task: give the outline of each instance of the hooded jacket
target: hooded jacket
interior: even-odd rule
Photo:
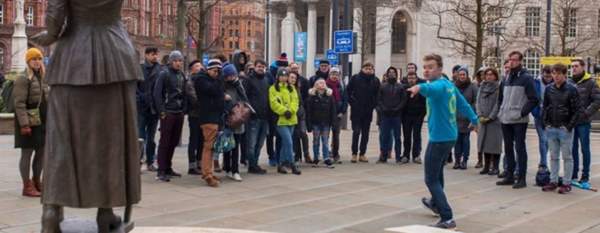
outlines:
[[[198,74],[199,76],[194,83],[197,95],[200,115],[199,116],[199,120],[200,124],[222,124],[222,117],[225,110],[225,103],[224,96],[225,98],[224,86],[223,81],[219,78],[212,78],[204,71],[202,71]]]
[[[232,63],[235,67],[238,72],[243,72],[245,67],[249,60],[247,55],[244,51],[238,50],[236,50],[233,55],[232,58]],[[240,61],[242,57],[244,58],[244,62],[242,63],[240,63]]]
[[[573,77],[568,81],[576,87],[580,97],[581,105],[584,110],[584,112],[579,120],[579,124],[590,123],[593,115],[597,112],[600,107],[600,89],[595,81],[587,71],[578,81],[577,78]]]
[[[391,83],[390,83],[389,79],[387,83],[386,81],[381,87],[378,94],[378,102],[377,107],[378,114],[387,117],[400,117],[406,104],[408,97],[407,93],[403,85],[399,83],[395,82]]]
[[[270,107],[274,114],[278,117],[277,122],[277,126],[293,126],[298,124],[297,114],[299,107],[299,96],[297,92],[295,87],[291,86],[291,92],[288,88],[287,84],[276,83],[269,88],[269,99]],[[291,117],[289,119],[285,117],[285,114],[288,110],[291,114]],[[275,85],[280,85],[277,89]]]
[[[335,121],[337,114],[336,110],[335,101],[332,95],[332,90],[328,88],[323,92],[320,92],[315,88],[311,88],[309,91],[309,97],[306,104],[307,108],[307,126],[310,130],[314,126],[332,126]]]

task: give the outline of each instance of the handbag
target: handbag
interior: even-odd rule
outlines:
[[[241,101],[234,105],[234,106],[229,113],[227,117],[226,124],[230,128],[234,129],[238,128],[248,121],[252,115],[253,114],[255,113],[254,109],[248,103],[244,101]]]
[[[213,152],[217,154],[229,152],[235,148],[236,142],[232,131],[228,129],[224,129],[224,130],[219,132],[215,141],[213,145]]]
[[[41,81],[40,82],[40,99],[39,99],[37,107],[33,109],[30,109],[26,110],[29,122],[29,126],[32,127],[40,126],[42,125],[42,121],[41,117],[40,108],[43,98],[44,92],[43,94],[43,89]],[[29,90],[28,92],[28,100],[30,95]]]

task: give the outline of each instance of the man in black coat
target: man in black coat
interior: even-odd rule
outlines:
[[[377,111],[380,122],[380,133],[382,141],[380,144],[382,153],[381,154],[378,163],[386,163],[392,148],[392,143],[393,141],[396,157],[396,162],[399,163],[401,159],[401,118],[408,96],[403,85],[398,82],[398,72],[396,68],[390,67],[387,73],[387,79],[382,85],[379,90],[378,97]],[[394,140],[390,140],[392,135]],[[390,70],[396,71],[391,73]]]
[[[325,59],[323,59],[319,61],[319,69],[314,73],[316,74],[309,79],[310,88],[312,88],[313,87],[315,82],[320,79],[327,80],[329,76],[329,71],[330,73],[331,66],[329,61]]]
[[[144,140],[145,146],[146,161],[147,171],[156,171],[157,169],[154,163],[156,151],[156,147],[155,136],[158,124],[159,117],[154,104],[153,97],[153,89],[161,70],[160,65],[158,62],[158,48],[148,47],[145,51],[145,62],[141,66],[142,72],[144,77],[143,81],[138,82],[136,93],[136,101],[138,112],[138,138]]]
[[[421,146],[421,133],[423,122],[427,112],[426,107],[426,99],[419,94],[412,98],[409,98],[403,112],[402,121],[402,127],[404,139],[404,149],[401,161],[403,163],[408,163],[412,153],[412,159],[413,163],[421,164],[420,154],[422,149]],[[419,78],[415,72],[409,72],[406,78],[407,82],[407,89],[421,83],[425,83],[425,80]]]
[[[356,163],[358,161],[368,163],[368,159],[365,157],[369,136],[370,127],[373,117],[373,111],[377,104],[377,93],[379,92],[380,82],[374,73],[374,65],[368,61],[367,63],[363,64],[360,72],[352,77],[348,83],[347,90],[348,101],[351,107],[351,113],[352,129],[353,133],[352,138],[352,163]],[[359,150],[359,139],[360,141],[360,151]],[[360,152],[360,157],[359,159],[358,156]]]
[[[256,60],[254,69],[243,83],[250,104],[256,112],[246,125],[248,173],[255,174],[265,174],[266,170],[262,169],[258,164],[260,153],[265,142],[267,133],[269,129],[270,111],[268,96],[268,90],[270,86],[266,62],[262,60]]]

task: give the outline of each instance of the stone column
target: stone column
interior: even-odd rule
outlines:
[[[307,47],[306,71],[304,76],[309,77],[315,73],[314,63],[316,55],[316,47],[317,37],[316,33],[317,25],[317,12],[316,5],[317,1],[307,1],[308,7],[307,30],[307,40],[308,38]]]
[[[12,61],[11,72],[18,72],[23,71],[26,67],[25,55],[27,49],[27,45],[26,24],[24,18],[24,0],[17,0],[15,5],[16,9],[16,18],[14,24],[14,32],[12,37],[12,41],[11,45],[12,49]]]
[[[269,13],[270,15],[268,25],[269,29],[269,33],[268,37],[269,43],[269,52],[267,55],[267,61],[269,64],[277,57],[278,57],[280,50],[279,42],[280,36],[280,28],[278,23],[279,19],[279,14],[272,9],[271,9]]]
[[[293,61],[294,41],[294,35],[296,23],[294,1],[287,1],[287,10],[286,17],[282,20],[281,31],[281,52],[284,52],[288,54],[288,59],[291,63]]]
[[[388,7],[384,7],[378,6],[376,11],[376,34],[375,38],[376,42],[375,59],[375,72],[377,76],[381,78],[385,72],[387,68],[391,65],[391,38],[391,25],[393,9]]]
[[[354,73],[358,73],[360,71],[362,63],[362,29],[363,29],[360,21],[357,17],[362,17],[362,10],[359,4],[360,4],[359,1],[355,1],[354,3],[353,16],[354,14],[353,25],[353,31],[356,32],[357,36],[355,43],[357,43],[356,48],[357,49],[356,53],[350,56],[350,58],[352,62],[352,70]],[[351,78],[352,74],[351,74],[344,74]]]

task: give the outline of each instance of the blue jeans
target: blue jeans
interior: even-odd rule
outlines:
[[[574,134],[572,151],[574,167],[573,165],[573,179],[577,179],[579,170],[579,145],[581,142],[581,148],[583,159],[583,165],[582,178],[589,178],[591,158],[590,143],[590,137],[591,123],[586,123],[576,126],[573,130]]]
[[[535,123],[535,127],[538,135],[539,146],[540,158],[539,166],[542,166],[547,167],[547,163],[548,145],[548,140],[545,131],[542,127],[543,127],[543,123],[541,119],[539,118],[535,118],[534,123]]]
[[[155,137],[158,125],[159,120],[159,116],[146,113],[138,113],[138,138],[143,139],[145,144],[146,164],[151,165],[154,163],[156,151],[156,146]]]
[[[396,161],[400,161],[402,153],[401,148],[402,150],[401,137],[401,117],[391,117],[381,116],[380,129],[380,133],[382,141],[380,143],[382,153],[382,158],[379,160],[386,161],[389,155],[388,153],[392,150],[392,146],[394,146],[395,152]],[[391,141],[393,136],[393,142]]]
[[[313,158],[315,161],[319,159],[319,150],[322,144],[323,161],[329,159],[329,144],[328,142],[330,130],[330,126],[316,125],[314,125],[312,130],[313,132],[313,154],[314,152]]]
[[[290,166],[294,164],[293,147],[293,142],[292,138],[294,127],[295,126],[277,126],[276,130],[281,139],[281,146],[279,154],[279,165],[290,165]]]
[[[447,200],[444,190],[444,177],[443,172],[446,161],[452,148],[457,143],[453,140],[448,142],[429,142],[425,154],[425,182],[432,196],[431,201],[434,207],[438,209],[442,220],[443,221],[451,220],[453,216],[452,210]]]
[[[470,152],[470,132],[464,133],[460,133],[459,131],[454,151],[455,155],[455,162],[457,163],[464,162],[466,163],[468,161]]]
[[[572,174],[573,170],[573,164],[572,149],[573,133],[568,131],[564,128],[561,129],[557,128],[547,128],[546,133],[548,141],[549,150],[551,157],[551,182],[558,183],[559,179],[560,157],[561,152],[564,163],[564,174]],[[571,177],[567,175],[563,178],[563,184],[571,184]]]
[[[260,153],[265,142],[266,136],[268,132],[269,126],[268,121],[260,119],[251,119],[246,125],[247,149],[247,154],[248,166],[249,168],[258,166],[258,164]]]

